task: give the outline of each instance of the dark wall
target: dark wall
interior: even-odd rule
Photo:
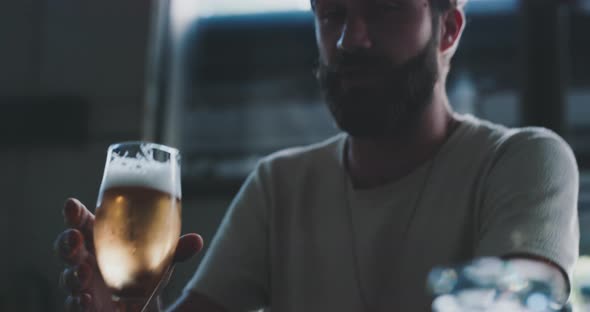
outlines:
[[[108,0],[95,1],[51,0],[2,1],[0,8],[0,115],[4,126],[0,135],[0,193],[3,199],[0,208],[0,277],[0,311],[62,311],[63,294],[57,288],[58,274],[61,266],[55,258],[52,249],[53,240],[63,228],[61,210],[63,203],[68,196],[78,197],[92,207],[96,199],[107,145],[112,142],[140,138],[144,86],[144,70],[150,12],[150,1],[130,1]],[[76,99],[73,107],[64,104],[63,97]],[[85,135],[72,135],[70,140],[67,132],[74,134],[81,130]],[[28,135],[18,129],[28,129]]]

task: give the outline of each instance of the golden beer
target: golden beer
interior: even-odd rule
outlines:
[[[97,202],[93,237],[98,267],[107,286],[111,289],[114,301],[124,310],[126,305],[140,303],[144,305],[148,303],[162,278],[167,271],[173,259],[181,230],[180,156],[178,150],[161,145],[143,142],[130,142],[110,145],[105,170]]]
[[[112,289],[115,296],[122,297],[130,297],[141,298],[148,297],[155,288],[171,262],[181,230],[181,200],[171,194],[147,187],[135,186],[118,186],[103,190],[101,204],[97,207],[94,234],[97,260],[105,281]]]

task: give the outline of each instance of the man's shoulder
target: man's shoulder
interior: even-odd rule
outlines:
[[[527,146],[550,145],[565,149],[570,149],[568,144],[560,135],[549,129],[541,127],[524,127],[520,128],[513,128],[508,132],[504,141],[504,145],[509,146],[514,146],[521,145]]]
[[[541,145],[542,146],[550,145],[562,149],[570,149],[566,141],[552,130],[541,127],[509,127],[472,116],[468,115],[460,117],[467,129],[465,139],[470,141],[479,146],[486,145],[490,148],[500,153],[504,152],[507,150],[518,148],[529,148]]]
[[[341,133],[319,142],[307,145],[292,147],[280,150],[263,158],[262,162],[272,163],[281,162],[304,162],[310,160],[324,157],[327,158],[333,158],[338,159],[341,145],[345,139],[345,134]]]
[[[280,150],[261,159],[259,165],[266,170],[274,172],[278,170],[283,171],[287,171],[291,174],[297,174],[317,167],[318,169],[325,170],[331,166],[339,166],[343,147],[346,140],[346,134],[341,133],[316,143],[303,146],[292,147]]]
[[[541,127],[508,127],[471,116],[466,116],[470,134],[465,136],[465,141],[469,141],[473,151],[479,151],[485,159],[491,162],[492,168],[505,167],[516,169],[524,167],[545,167],[549,165],[559,166],[564,165],[575,166],[576,161],[572,149],[564,139],[552,130]]]
[[[553,131],[549,129],[540,127],[525,127],[521,128],[514,128],[507,134],[500,147],[497,154],[497,159],[506,164],[512,164],[513,168],[521,170],[525,167],[535,168],[539,170],[556,173],[564,170],[573,173],[577,171],[577,163],[574,152],[570,146],[563,138]],[[566,167],[572,170],[566,170]]]

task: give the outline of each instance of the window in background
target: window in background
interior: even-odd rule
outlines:
[[[337,132],[327,110],[321,102],[313,71],[317,59],[312,14],[307,10],[237,15],[213,15],[202,18],[195,24],[186,40],[188,77],[185,98],[184,129],[182,135],[184,158],[184,172],[188,175],[186,180],[196,181],[201,189],[218,186],[229,187],[233,191],[253,168],[259,158],[283,148],[304,145],[320,141],[333,135]]]
[[[519,27],[518,5],[517,0],[471,0],[466,7],[466,28],[456,54],[452,62],[452,66],[447,85],[450,101],[456,111],[470,114],[509,126],[516,126],[520,124],[519,93],[520,67],[518,57],[514,53],[520,49],[518,26]]]
[[[590,164],[590,60],[588,57],[590,54],[590,43],[587,32],[590,27],[590,1],[580,1],[581,5],[573,9],[569,17],[570,21],[569,26],[569,53],[568,58],[569,62],[567,65],[569,70],[568,85],[566,101],[566,111],[567,139],[573,147],[576,152],[577,157],[580,164],[583,168],[587,168]]]
[[[275,0],[200,0],[199,4],[203,9],[202,15],[207,16],[239,15],[274,12],[295,11],[309,11],[310,7],[310,3],[309,0],[283,0],[279,1]]]
[[[588,171],[590,164],[590,58],[590,43],[588,39],[587,30],[590,26],[590,1],[580,1],[580,6],[573,10],[570,16],[569,39],[569,77],[566,101],[566,138],[573,148],[582,171],[580,185],[579,213],[581,229],[581,243],[580,250],[581,254],[590,254],[590,232],[585,229],[590,229],[590,175]],[[586,289],[590,289],[590,278],[585,281]],[[590,298],[586,298],[586,302],[590,302]]]

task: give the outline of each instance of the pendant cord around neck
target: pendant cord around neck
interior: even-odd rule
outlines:
[[[374,306],[370,303],[367,294],[367,290],[362,285],[360,273],[360,265],[357,244],[357,234],[354,225],[352,207],[350,203],[351,194],[347,194],[347,209],[350,233],[350,241],[354,271],[354,276],[359,292],[364,311],[369,312],[374,312],[379,311],[379,304],[383,299],[386,294],[380,294],[377,298],[377,302]],[[428,185],[434,167],[435,159],[433,159],[429,165],[423,182],[412,207],[408,221],[401,234],[402,240],[402,244],[408,237],[408,233],[415,218],[416,212],[422,201],[424,192]],[[347,193],[349,193],[349,187],[347,187]],[[392,273],[393,269],[388,272]],[[387,291],[383,288],[383,292]]]
[[[382,308],[384,298],[386,298],[388,289],[381,289],[381,292],[377,297],[376,303],[372,306],[367,295],[367,290],[362,285],[361,278],[359,257],[357,245],[357,234],[354,225],[352,207],[350,201],[352,195],[351,192],[355,190],[350,180],[346,188],[347,211],[349,224],[350,242],[352,254],[354,276],[355,282],[359,290],[359,294],[364,312],[375,312]],[[399,250],[401,256],[406,247],[406,241],[413,223],[414,223],[417,211],[422,202],[426,189],[429,185],[435,167],[438,160],[439,153],[437,152],[431,160],[419,191],[413,205],[407,222],[401,234],[402,240]],[[447,140],[456,131],[460,124],[451,118],[448,125],[449,129]],[[346,163],[347,161],[345,156],[345,167],[348,167]],[[392,276],[393,270],[392,268],[389,275]],[[345,144],[345,151],[347,144]]]

